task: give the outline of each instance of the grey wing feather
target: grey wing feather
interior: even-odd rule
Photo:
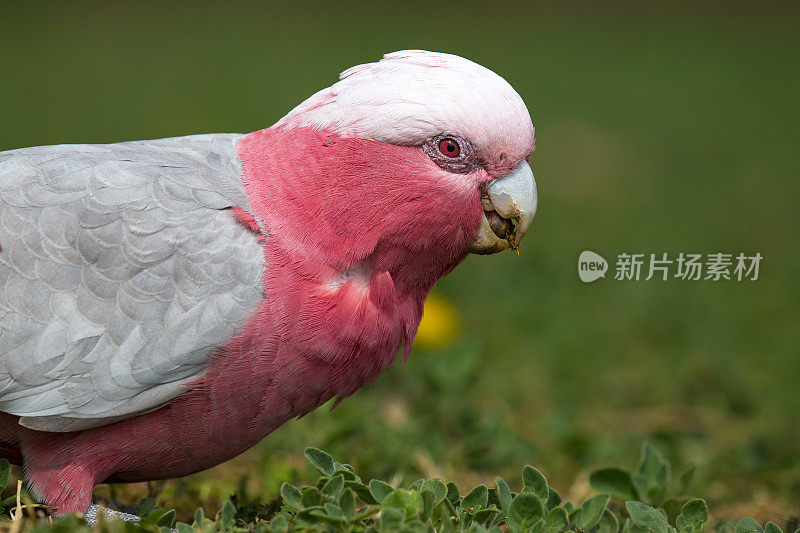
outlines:
[[[44,431],[69,431],[91,427],[156,409],[181,393],[185,384],[202,373],[215,350],[238,332],[263,298],[261,282],[263,251],[254,234],[236,222],[229,210],[232,206],[250,211],[240,178],[241,168],[234,148],[239,135],[221,134],[99,145],[47,146],[0,152],[0,411],[21,416],[20,424]]]

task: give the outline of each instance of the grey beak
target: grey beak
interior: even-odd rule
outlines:
[[[468,250],[472,253],[483,254],[495,253],[509,248],[516,249],[529,229],[536,211],[538,202],[537,189],[533,173],[528,163],[524,160],[519,166],[506,175],[491,182],[486,189],[484,200],[484,216],[475,239]],[[494,231],[490,218],[494,222],[499,220],[500,224],[514,227],[509,231]]]

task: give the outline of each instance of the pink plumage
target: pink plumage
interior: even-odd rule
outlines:
[[[456,56],[409,50],[344,72],[342,81],[310,98],[272,127],[243,136],[214,136],[92,147],[49,147],[0,153],[0,209],[47,220],[50,207],[62,211],[66,229],[19,225],[0,232],[0,284],[9,296],[0,298],[0,331],[26,332],[0,335],[0,453],[22,463],[32,492],[61,513],[87,511],[94,485],[104,481],[141,481],[186,475],[235,457],[291,418],[304,414],[335,397],[342,400],[388,368],[399,349],[407,356],[421,318],[424,299],[436,281],[456,267],[469,252],[490,253],[516,246],[527,230],[536,208],[535,182],[526,161],[533,149],[533,126],[522,100],[504,80],[490,71]],[[91,179],[59,182],[66,168],[47,166],[56,156],[73,160],[103,182],[95,188]],[[42,290],[42,308],[12,295],[25,282]],[[28,252],[39,273],[53,271],[55,277],[30,280],[18,259]],[[27,187],[43,200],[20,206],[13,190]],[[42,174],[57,185],[41,191]],[[222,182],[220,166],[234,171]],[[75,284],[56,281],[76,273]],[[154,219],[168,215],[169,225]],[[77,315],[53,311],[64,307]]]

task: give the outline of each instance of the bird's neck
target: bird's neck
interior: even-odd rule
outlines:
[[[396,281],[389,272],[365,266],[359,270],[339,274],[308,265],[306,259],[267,244],[265,256],[269,266],[264,279],[265,297],[261,307],[239,336],[214,360],[206,375],[207,392],[218,404],[238,413],[249,422],[240,429],[242,442],[249,446],[291,418],[303,415],[335,397],[341,399],[374,380],[392,363],[401,349],[407,355],[421,318],[423,302],[432,282],[421,286],[417,277],[409,285],[401,277]]]
[[[265,246],[264,302],[240,335],[229,344],[213,362],[205,380],[210,394],[247,413],[254,438],[259,438],[293,416],[302,415],[334,397],[343,398],[374,379],[392,363],[401,348],[407,357],[421,318],[424,299],[437,280],[455,267],[463,258],[473,222],[452,218],[465,200],[444,193],[436,181],[406,190],[414,169],[431,165],[418,159],[422,151],[369,141],[366,155],[360,140],[342,139],[318,132],[266,130],[245,136],[236,147],[243,164],[243,177],[252,213],[268,231]],[[355,198],[340,195],[345,190],[373,203],[354,207]]]

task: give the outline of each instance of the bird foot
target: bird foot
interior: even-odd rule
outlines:
[[[119,519],[131,522],[139,522],[140,518],[136,515],[128,513],[112,510],[92,503],[84,514],[84,518],[87,524],[95,526],[101,514],[106,520],[114,520]]]

